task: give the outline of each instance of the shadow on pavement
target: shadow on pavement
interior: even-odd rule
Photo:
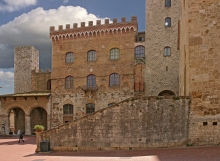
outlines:
[[[36,137],[32,136],[34,137],[30,136],[32,137],[29,136],[25,137],[25,135],[23,139],[24,141],[25,142],[20,141],[20,143],[18,143],[19,139],[19,136],[15,136],[11,137],[0,137],[0,139],[4,139],[4,142],[0,142],[0,145],[16,145],[14,144],[21,145],[32,144],[36,144]]]

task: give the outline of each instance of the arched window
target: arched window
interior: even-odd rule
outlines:
[[[73,105],[71,104],[65,104],[63,107],[63,114],[73,114]]]
[[[91,75],[87,76],[87,87],[96,87],[96,76],[94,75]]]
[[[51,90],[51,80],[48,80],[47,83],[47,90]]]
[[[74,62],[74,54],[72,52],[68,52],[66,55],[66,63],[70,63]]]
[[[90,61],[96,61],[96,51],[94,50],[90,50],[87,54],[87,60]]]
[[[167,56],[171,56],[171,51],[170,47],[165,47],[164,50],[164,56],[166,57]]]
[[[119,59],[120,51],[118,48],[114,48],[110,50],[110,60],[115,60]]]
[[[95,104],[91,103],[87,104],[86,105],[86,114],[87,114],[91,113],[95,111]]]
[[[171,0],[165,0],[165,7],[171,7]]]
[[[135,49],[135,58],[144,58],[145,56],[145,47],[143,46],[137,46]]]
[[[115,73],[112,73],[110,76],[110,84],[108,85],[113,86],[118,86],[119,84],[119,74]]]
[[[172,18],[169,17],[165,18],[165,27],[171,27],[171,19]]]
[[[65,87],[66,89],[70,89],[73,88],[73,77],[71,76],[69,76],[65,78]]]

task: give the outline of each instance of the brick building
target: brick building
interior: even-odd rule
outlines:
[[[52,73],[48,69],[44,72],[39,69],[39,52],[33,47],[19,47],[15,48],[15,94],[1,96],[3,111],[2,117],[7,123],[5,134],[11,129],[15,129],[15,134],[19,129],[29,134],[33,133],[33,127],[37,122],[43,124],[50,129],[51,128],[76,119],[85,115],[115,104],[127,98],[137,95],[144,94],[144,77],[145,49],[144,42],[145,32],[138,33],[137,17],[133,16],[129,22],[123,17],[119,23],[115,18],[111,24],[107,18],[103,25],[99,19],[94,26],[92,20],[87,27],[83,21],[79,27],[75,23],[72,27],[68,24],[64,30],[62,25],[56,31],[54,26],[50,28],[50,35],[52,42]],[[15,110],[20,111],[19,115]],[[11,121],[7,121],[9,116]]]

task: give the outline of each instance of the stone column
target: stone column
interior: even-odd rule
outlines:
[[[35,151],[37,153],[41,152],[40,151],[40,148],[41,136],[40,136],[42,132],[36,132],[38,131],[35,132],[36,136],[36,141],[37,147]]]
[[[26,113],[25,118],[25,134],[27,135],[31,135],[31,126],[30,115],[27,115]]]
[[[1,115],[1,119],[2,117],[0,124],[1,127],[0,128],[1,131],[0,134],[5,135],[9,135],[9,120],[8,115],[3,115],[5,114]]]

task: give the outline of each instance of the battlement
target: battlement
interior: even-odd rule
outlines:
[[[81,22],[81,26],[79,28],[77,23],[73,23],[73,28],[71,28],[70,24],[66,24],[66,28],[64,30],[63,25],[59,25],[57,30],[56,31],[54,26],[51,26],[50,29],[50,35],[51,39],[53,39],[57,40],[69,37],[82,37],[104,34],[107,32],[108,34],[111,33],[118,33],[124,31],[124,32],[134,30],[132,31],[136,31],[137,29],[137,18],[136,16],[132,16],[131,19],[131,21],[126,21],[126,17],[122,17],[121,22],[118,22],[116,18],[114,18],[111,24],[109,19],[105,19],[104,22],[104,24],[101,24],[101,20],[97,20],[96,23],[96,25],[93,24],[93,21],[89,21],[87,27],[85,22]]]

